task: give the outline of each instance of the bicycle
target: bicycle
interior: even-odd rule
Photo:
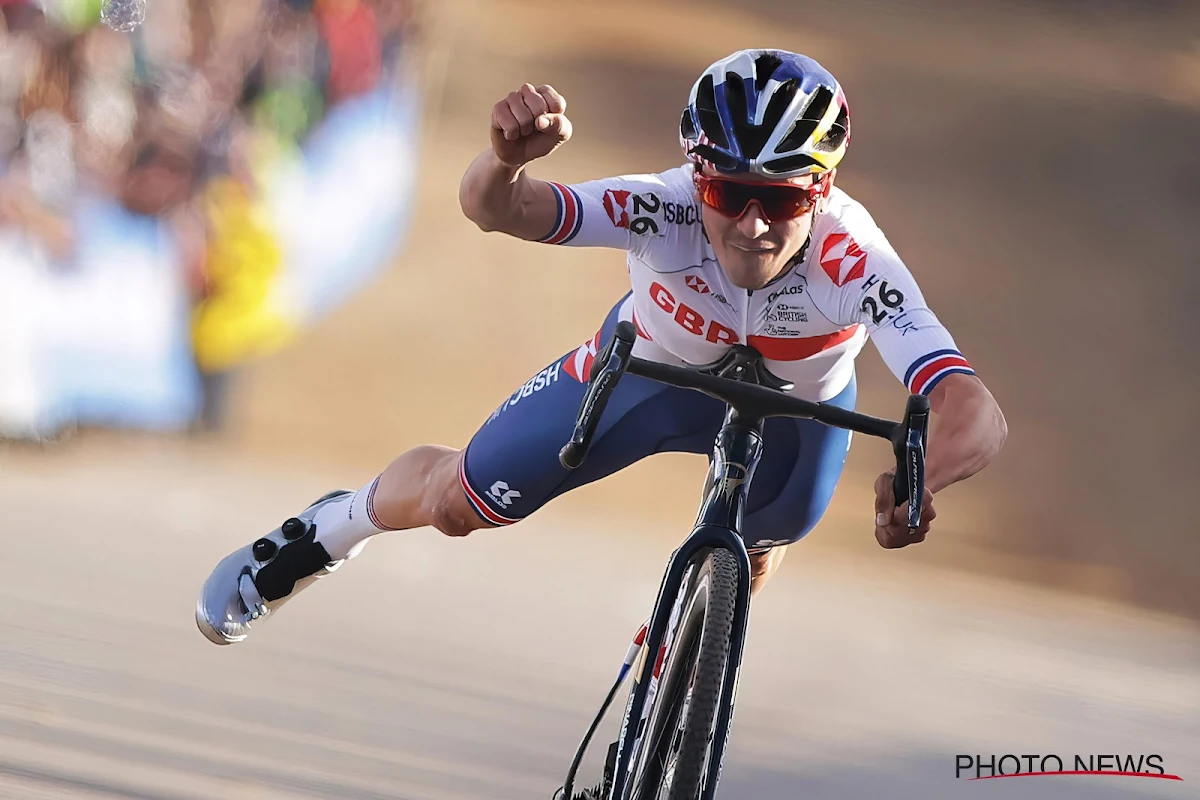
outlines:
[[[924,494],[924,458],[928,434],[929,400],[920,394],[908,397],[903,423],[892,422],[785,394],[794,386],[768,372],[757,350],[736,344],[718,361],[699,367],[679,367],[632,357],[636,331],[630,322],[621,322],[593,366],[571,439],[560,451],[560,461],[568,470],[581,466],[609,397],[625,372],[679,387],[701,391],[727,404],[726,415],[715,441],[703,500],[692,532],[670,557],[651,616],[635,637],[616,680],[580,744],[562,786],[554,793],[554,800],[710,800],[715,796],[729,733],[749,611],[750,593],[749,551],[739,532],[747,495],[762,449],[763,421],[769,417],[804,418],[891,441],[898,464],[893,484],[897,507]],[[610,744],[600,785],[573,795],[575,777],[592,738],[629,673],[635,674],[617,741]],[[906,522],[911,530],[920,526],[921,503],[911,503]]]

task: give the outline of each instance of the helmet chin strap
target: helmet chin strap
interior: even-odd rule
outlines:
[[[807,250],[812,239],[811,229],[805,241],[794,255],[790,257],[778,274],[772,278],[763,288],[770,286],[781,280],[785,277],[799,264],[804,260]],[[753,295],[753,290],[751,290],[749,295]]]
[[[812,240],[812,229],[815,225],[816,217],[824,212],[828,204],[828,200],[836,173],[836,168],[831,170],[813,185],[819,185],[816,202],[812,211],[812,221],[809,232],[804,242],[797,251],[787,262],[784,268],[774,280],[777,280],[785,275],[804,260]]]
[[[809,232],[804,242],[797,251],[788,261],[784,273],[791,269],[804,259],[811,242],[817,216],[825,212],[836,172],[836,167],[814,184],[819,186],[817,194],[816,202],[811,213],[812,219]]]
[[[824,212],[838,170],[834,168],[827,173],[819,180],[813,183],[818,186],[817,201],[815,206],[814,215]]]
[[[799,249],[788,261],[780,276],[784,275],[804,260],[809,246],[812,240],[812,234],[811,229],[806,239]]]

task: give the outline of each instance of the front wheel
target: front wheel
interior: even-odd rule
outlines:
[[[674,641],[663,665],[657,695],[637,761],[642,765],[636,774],[631,795],[634,800],[695,800],[700,794],[709,762],[713,731],[728,661],[737,592],[738,565],[735,555],[726,549],[719,548],[709,552],[694,579],[687,584],[690,594],[685,601]]]

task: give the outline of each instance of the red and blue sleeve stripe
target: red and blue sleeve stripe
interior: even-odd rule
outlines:
[[[914,361],[905,374],[904,382],[912,394],[928,395],[939,382],[949,374],[976,374],[970,365],[958,350],[942,349],[928,354]]]
[[[582,225],[583,211],[583,205],[578,194],[571,188],[555,182],[548,182],[554,192],[557,203],[557,217],[554,227],[550,233],[538,241],[543,243],[560,245],[570,242],[578,233]]]

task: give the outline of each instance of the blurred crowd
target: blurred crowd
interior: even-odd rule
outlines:
[[[265,184],[289,162],[301,163],[304,144],[328,117],[349,102],[401,83],[412,66],[410,42],[416,29],[413,0],[147,0],[145,23],[128,35],[100,25],[102,0],[0,0],[0,231],[37,253],[40,269],[70,273],[98,229],[79,225],[81,205],[105,199],[127,217],[151,221],[171,252],[172,268],[182,270],[193,358],[205,389],[202,416],[212,425],[219,417],[220,377],[252,356],[276,349],[289,332],[267,312],[266,291],[283,262],[284,245],[264,203]],[[0,297],[8,288],[0,273]]]

